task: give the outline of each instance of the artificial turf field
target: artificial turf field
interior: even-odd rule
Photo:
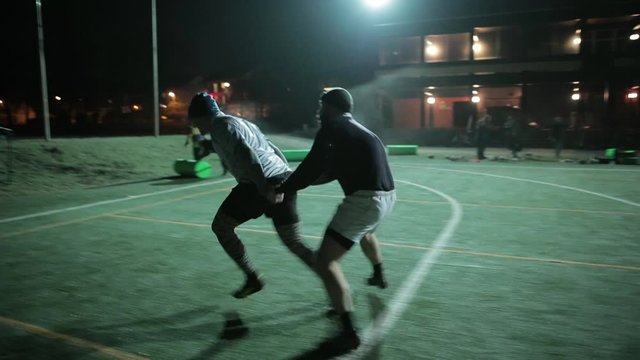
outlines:
[[[632,166],[582,165],[543,162],[533,163],[452,162],[411,156],[390,158],[399,199],[392,214],[378,230],[389,288],[382,290],[363,285],[372,268],[357,246],[341,262],[354,294],[356,320],[365,344],[349,358],[383,359],[640,359],[640,170]],[[238,231],[256,265],[266,278],[265,290],[241,301],[229,296],[244,281],[241,273],[221,249],[209,227],[214,212],[236,181],[227,176],[205,180],[165,179],[3,199],[0,214],[0,359],[211,359],[291,359],[306,353],[336,328],[323,314],[326,302],[320,281],[280,244],[268,219],[262,218],[247,223]],[[342,195],[337,183],[300,191],[299,206],[306,242],[314,248]],[[250,331],[238,340],[218,339],[226,320],[238,315]]]

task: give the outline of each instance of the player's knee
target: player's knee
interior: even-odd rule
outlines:
[[[219,239],[226,238],[228,234],[233,233],[234,231],[234,225],[222,219],[217,218],[211,223],[211,228],[213,232]]]
[[[317,273],[321,275],[328,274],[331,270],[332,262],[333,262],[330,258],[325,255],[321,253],[317,253],[316,255],[315,262],[315,269]]]

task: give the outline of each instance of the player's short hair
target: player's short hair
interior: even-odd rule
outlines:
[[[320,100],[324,103],[332,106],[343,112],[351,112],[353,108],[353,99],[350,93],[346,89],[337,87],[323,93]]]
[[[198,92],[192,99],[188,111],[188,118],[191,119],[197,118],[205,116],[214,115],[220,113],[220,109],[217,103],[213,97],[209,93],[205,92]]]

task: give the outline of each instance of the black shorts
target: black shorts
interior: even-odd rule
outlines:
[[[233,188],[231,192],[223,202],[218,211],[233,218],[239,222],[243,223],[251,219],[255,219],[263,215],[271,218],[276,226],[293,224],[299,222],[299,217],[297,211],[297,193],[285,193],[283,202],[278,204],[272,204],[260,193],[255,185],[250,183],[241,183]]]

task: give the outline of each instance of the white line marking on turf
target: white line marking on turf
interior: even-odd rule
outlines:
[[[612,200],[636,207],[640,207],[640,203],[638,203],[620,198],[604,194],[579,188],[548,182],[534,180],[494,174],[462,170],[447,169],[435,167],[412,166],[406,165],[400,165],[404,167],[426,169],[462,173],[492,177],[501,178],[505,179],[538,184],[550,186],[584,193]]]
[[[229,178],[221,180],[191,185],[159,191],[135,195],[128,195],[127,197],[101,201],[82,205],[47,211],[8,218],[0,219],[0,223],[6,223],[38,217],[50,215],[65,212],[79,210],[97,206],[110,204],[137,199],[180,191],[198,187],[212,185],[233,180],[233,178]]]
[[[503,165],[483,165],[481,169],[524,169],[547,170],[577,171],[611,172],[629,172],[640,173],[640,170],[633,169],[607,168],[600,168],[590,167],[583,165],[579,165],[582,167],[564,167],[544,165],[536,166],[529,166],[515,165],[507,163]],[[458,162],[460,163],[442,164],[438,164],[438,166],[454,167],[459,166],[464,166],[464,164],[468,164],[468,162]],[[391,166],[416,166],[416,164],[406,163],[392,163]],[[594,165],[598,167],[603,165]]]
[[[451,204],[452,210],[452,214],[445,227],[439,234],[434,243],[430,251],[424,254],[412,272],[401,285],[400,289],[395,293],[388,306],[363,333],[362,344],[356,351],[343,357],[346,359],[360,359],[367,355],[367,353],[381,341],[384,336],[392,327],[406,309],[415,295],[423,280],[424,280],[440,254],[453,235],[461,220],[463,212],[462,207],[458,201],[446,194],[434,189],[425,186],[402,180],[395,180],[398,182],[417,187],[434,193],[445,199]]]

